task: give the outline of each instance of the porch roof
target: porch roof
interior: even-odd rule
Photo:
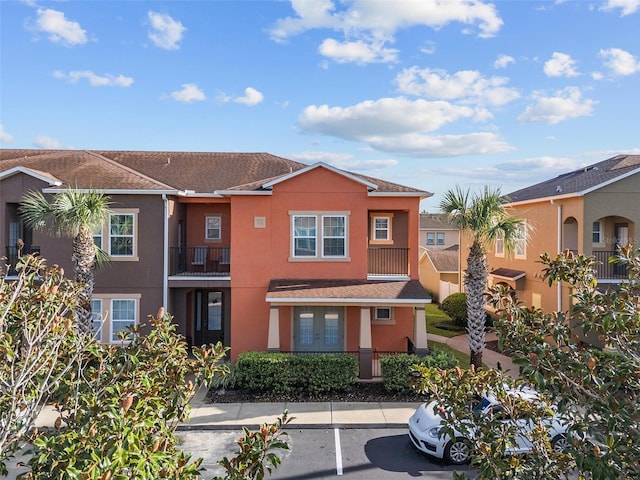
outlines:
[[[505,268],[499,268],[491,271],[490,274],[491,276],[509,280],[514,281],[518,280],[525,277],[526,273],[525,271]]]
[[[400,281],[394,281],[331,279],[272,279],[269,285],[266,297],[267,302],[277,304],[324,304],[361,305],[365,304],[386,305],[419,306],[431,302],[431,298],[418,280]]]

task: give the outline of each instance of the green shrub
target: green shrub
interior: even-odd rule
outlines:
[[[237,383],[240,387],[259,392],[270,391],[276,394],[291,394],[311,396],[327,392],[345,391],[358,381],[358,360],[349,354],[338,354],[298,355],[280,353],[250,352],[243,352],[238,358],[236,366]]]
[[[467,315],[466,294],[461,292],[449,295],[441,304],[440,307],[445,313],[447,313],[455,324],[463,327],[467,327]]]
[[[433,351],[428,356],[420,356],[412,354],[405,354],[382,356],[380,360],[383,378],[383,384],[386,391],[393,392],[408,392],[412,391],[412,374],[415,365],[445,369],[453,368],[458,365],[458,361],[450,352],[441,350]]]

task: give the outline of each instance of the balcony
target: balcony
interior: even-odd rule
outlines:
[[[19,253],[17,246],[10,246],[6,247],[6,257],[1,261],[3,262],[0,266],[0,276],[6,272],[6,276],[17,276],[16,266],[20,257],[23,255],[32,254],[40,254],[40,246],[30,245],[32,246],[24,246]]]
[[[409,276],[409,264],[408,262],[409,248],[368,248],[368,275],[377,276]]]
[[[176,276],[224,277],[230,276],[230,246],[213,247],[203,246],[197,246],[195,247],[171,247],[169,253],[169,276]]]
[[[624,279],[628,278],[627,266],[609,263],[609,258],[616,255],[618,251],[593,251],[591,256],[594,256],[598,263],[596,266],[596,278],[599,280],[611,280]]]

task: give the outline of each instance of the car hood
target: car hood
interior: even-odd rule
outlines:
[[[425,431],[430,428],[440,425],[443,419],[437,412],[438,404],[435,400],[431,402],[422,404],[414,413],[411,420],[415,427],[422,431]]]

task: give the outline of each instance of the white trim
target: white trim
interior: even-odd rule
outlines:
[[[431,299],[386,299],[364,298],[319,298],[315,297],[307,298],[290,297],[292,298],[278,297],[270,297],[267,295],[264,300],[274,306],[278,305],[297,305],[332,304],[337,306],[344,305],[379,306],[391,306],[395,305],[410,306],[423,305],[427,303],[431,303]]]
[[[270,196],[274,193],[271,191],[266,191],[244,190],[217,190],[212,194],[193,194],[198,197],[202,196],[219,197],[238,195],[247,195],[266,196]]]
[[[83,193],[98,192],[107,195],[180,195],[183,193],[178,190],[145,190],[105,189],[104,189],[71,188],[78,193]],[[51,193],[53,194],[66,192],[69,188],[56,188],[50,187],[42,189],[42,193]]]
[[[398,192],[376,191],[372,191],[368,192],[368,197],[420,197],[421,199],[425,199],[433,196],[434,194],[430,192],[423,191],[407,192]]]
[[[52,186],[60,186],[63,182],[52,175],[47,175],[46,172],[42,172],[27,168],[26,167],[18,166],[5,171],[0,173],[0,180],[7,178],[15,174],[22,173],[31,176],[40,180]]]

